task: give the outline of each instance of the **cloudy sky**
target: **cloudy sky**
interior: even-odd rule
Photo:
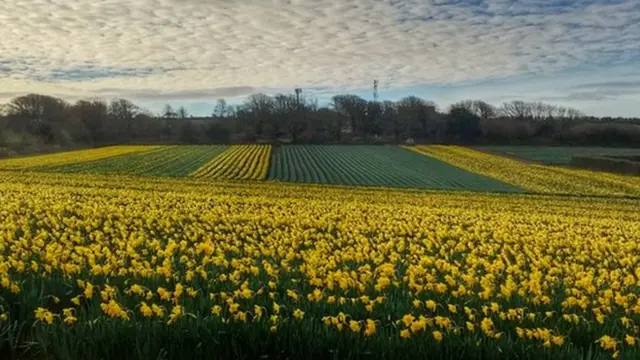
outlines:
[[[28,91],[64,97],[70,100],[86,97],[127,97],[156,112],[164,104],[185,105],[195,113],[209,113],[218,98],[238,99],[254,92],[285,92],[299,86],[322,102],[334,93],[352,92],[371,99],[373,79],[380,80],[380,98],[392,100],[411,94],[435,101],[442,107],[462,99],[483,99],[495,104],[516,99],[537,100],[573,106],[593,115],[640,116],[640,0],[0,0],[0,103]]]

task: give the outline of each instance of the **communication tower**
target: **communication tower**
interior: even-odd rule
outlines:
[[[374,80],[374,91],[373,95],[374,101],[378,102],[378,84],[379,84],[378,80]]]

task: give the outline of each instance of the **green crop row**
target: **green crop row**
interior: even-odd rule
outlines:
[[[281,147],[273,156],[268,179],[282,181],[342,185],[352,185],[413,188],[458,189],[488,191],[519,191],[516,187],[469,172],[460,169],[435,159],[392,146],[310,146],[293,145]]]

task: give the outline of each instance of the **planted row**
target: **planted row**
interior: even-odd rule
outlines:
[[[435,159],[426,157],[397,147],[389,146],[312,146],[292,145],[282,147],[273,157],[272,164],[269,174],[269,179],[283,181],[327,184],[414,188],[459,189],[496,191],[518,191],[517,188],[479,175],[467,172]]]
[[[31,169],[52,167],[76,163],[81,163],[93,161],[131,154],[140,153],[154,150],[159,146],[141,146],[133,145],[131,146],[113,146],[90,149],[63,152],[26,157],[5,159],[0,160],[0,169]]]
[[[121,156],[95,161],[71,164],[55,167],[50,167],[42,170],[61,172],[98,173],[113,173],[150,176],[163,176],[182,177],[187,175],[211,159],[223,152],[226,146],[188,145],[184,146],[161,146],[147,152]]]
[[[271,145],[236,145],[231,147],[214,159],[192,173],[191,176],[200,178],[219,179],[242,180],[261,180],[265,178],[269,167],[271,152]]]

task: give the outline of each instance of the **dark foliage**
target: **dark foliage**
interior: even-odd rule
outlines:
[[[319,107],[317,102],[298,93],[269,96],[265,94],[254,94],[241,104],[231,105],[223,100],[218,101],[210,117],[191,117],[185,108],[174,109],[168,104],[161,114],[152,114],[128,100],[116,99],[109,102],[98,99],[81,100],[72,104],[54,97],[36,94],[17,97],[0,109],[0,156],[101,145],[133,143],[192,144],[267,142],[317,143],[406,143],[513,144],[534,144],[632,146],[640,143],[640,119],[603,118],[587,117],[576,110],[535,102],[511,101],[497,108],[482,101],[462,101],[440,112],[434,103],[412,96],[395,101],[368,101],[356,95],[335,95],[328,107]]]

